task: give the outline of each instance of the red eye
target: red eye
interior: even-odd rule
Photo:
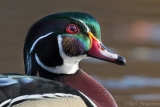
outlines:
[[[74,24],[69,24],[66,28],[67,33],[71,34],[75,34],[79,32],[79,28]]]

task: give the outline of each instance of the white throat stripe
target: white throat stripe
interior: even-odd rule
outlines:
[[[51,32],[45,35],[40,37],[35,41],[30,49],[30,53],[31,53],[38,41],[48,36],[54,32]]]
[[[43,64],[40,60],[36,52],[35,57],[35,58],[38,64],[39,65],[44,69],[47,71],[55,73],[52,71],[55,71],[55,68],[53,67],[49,67]]]
[[[59,52],[59,53],[63,60],[63,64],[62,65],[58,65],[55,67],[50,66],[46,66],[40,59],[41,58],[39,58],[37,53],[35,53],[35,57],[36,61],[40,67],[41,66],[44,70],[51,72],[51,73],[62,74],[73,74],[79,69],[79,65],[78,64],[80,60],[86,58],[86,54],[84,55],[80,55],[75,57],[71,57],[66,55],[63,50],[62,42],[62,38],[61,35],[58,35],[57,40],[58,40]]]

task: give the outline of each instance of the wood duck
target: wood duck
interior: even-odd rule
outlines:
[[[79,96],[84,102],[88,107],[117,107],[116,103],[109,91],[101,85],[89,75],[79,68],[79,60],[86,58],[91,57],[121,65],[125,65],[126,62],[124,57],[118,55],[112,52],[103,45],[101,41],[101,35],[99,23],[90,15],[85,13],[79,12],[63,12],[50,15],[43,18],[38,21],[31,27],[25,40],[24,49],[24,59],[25,71],[26,75],[10,75],[8,74],[0,76],[0,100],[1,96],[5,96],[3,102],[3,106],[6,105],[13,104],[12,100],[16,97],[23,95],[37,95],[41,96],[40,98],[44,97],[48,93],[53,94],[58,93],[62,93],[67,95]],[[18,101],[25,101],[18,97],[18,100],[14,100],[14,103]],[[38,73],[40,77],[36,77]],[[10,92],[12,89],[13,87],[13,92]],[[55,96],[54,94],[49,96]],[[14,90],[19,90],[15,92]],[[5,100],[8,98],[9,100]]]

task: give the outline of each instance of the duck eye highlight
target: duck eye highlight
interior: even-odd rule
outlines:
[[[75,34],[79,33],[79,28],[74,24],[69,24],[66,28],[66,32],[70,34]]]

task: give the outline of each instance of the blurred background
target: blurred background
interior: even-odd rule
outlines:
[[[120,107],[135,107],[137,103],[140,105],[141,102],[155,104],[154,107],[160,107],[160,1],[156,0],[100,0],[102,1],[84,0],[69,0],[65,1],[59,0],[28,0],[24,1],[16,0],[1,0],[0,3],[0,73],[13,72],[20,73],[24,74],[23,57],[23,46],[25,37],[29,29],[34,22],[47,15],[59,12],[70,11],[79,11],[89,13],[97,19],[101,26],[102,36],[102,40],[106,47],[107,47],[114,52],[117,53],[126,58],[127,62],[126,66],[121,66],[93,59],[83,60],[80,64],[81,68],[96,79],[110,91],[113,96]],[[144,105],[148,107],[152,107],[150,106]]]

